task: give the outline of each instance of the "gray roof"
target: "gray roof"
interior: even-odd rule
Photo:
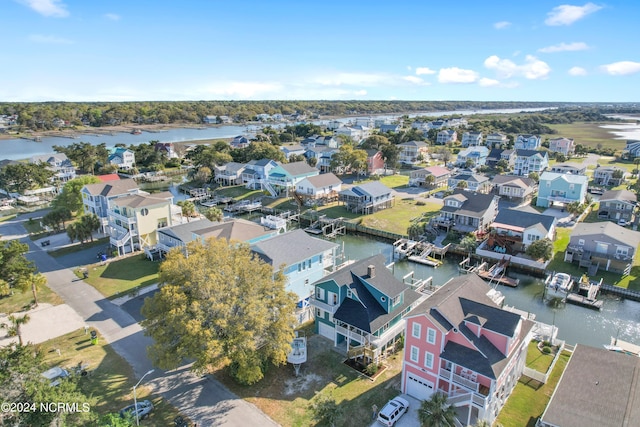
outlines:
[[[613,200],[618,201],[625,201],[633,203],[637,202],[637,197],[635,193],[631,191],[627,190],[608,190],[601,195],[599,200],[600,202],[605,201]]]
[[[429,145],[423,141],[418,141],[412,140],[414,141],[410,141],[403,143],[397,145],[401,146],[405,146],[422,147],[426,147]]]
[[[571,240],[593,236],[602,239],[606,236],[605,240],[613,240],[633,248],[638,248],[640,245],[640,232],[630,230],[609,221],[602,221],[604,222],[586,223],[578,223],[571,234]]]
[[[166,235],[182,242],[186,244],[192,241],[194,231],[199,230],[205,228],[214,224],[214,223],[205,218],[201,218],[203,219],[188,222],[186,223],[172,226],[161,228],[157,230],[158,233]]]
[[[450,179],[457,180],[467,181],[472,182],[476,182],[480,183],[488,181],[489,179],[488,177],[484,175],[474,174],[469,174],[461,173],[463,174],[458,174],[451,177]]]
[[[251,249],[259,255],[266,262],[275,268],[279,268],[282,265],[289,266],[338,247],[338,244],[309,236],[307,233],[300,229],[298,229],[272,237],[254,244]]]
[[[117,206],[124,207],[137,208],[168,204],[171,204],[171,199],[175,196],[171,193],[167,191],[165,192],[155,193],[150,195],[148,194],[134,194],[118,198],[112,202]]]
[[[516,151],[516,155],[520,157],[530,157],[535,155],[539,155],[543,157],[547,156],[546,152],[537,151],[537,150],[518,149],[514,151]]]
[[[548,233],[555,221],[555,217],[538,213],[525,212],[519,209],[501,209],[494,220],[494,223],[498,223],[517,227],[528,228],[533,226],[539,223]]]
[[[535,187],[535,180],[531,179],[531,178],[512,175],[496,175],[491,182],[495,185],[511,185],[516,186],[522,188]]]
[[[558,179],[562,179],[568,182],[583,185],[587,185],[589,178],[585,175],[579,175],[568,173],[544,172],[540,175],[540,181],[554,181]]]
[[[490,207],[494,200],[495,196],[491,194],[484,194],[468,192],[461,189],[456,189],[451,196],[444,197],[446,199],[452,197],[461,200],[465,199],[461,208],[457,208],[450,206],[442,206],[441,211],[455,212],[462,215],[471,216],[475,216],[482,215]]]
[[[221,238],[230,241],[246,242],[262,236],[266,236],[274,233],[274,231],[254,222],[238,218],[232,218],[220,223],[213,223],[209,226],[204,228],[199,228],[193,232],[206,239],[213,238]]]
[[[300,161],[298,162],[288,163],[280,165],[286,172],[293,176],[308,174],[314,172],[318,172],[318,169],[314,168],[304,161]]]
[[[377,181],[373,181],[367,183],[352,187],[352,192],[358,195],[366,194],[372,197],[377,197],[386,195],[391,193],[391,189],[390,189],[383,184]]]
[[[603,426],[618,427],[640,425],[640,388],[639,384],[640,358],[598,348],[577,345],[542,417],[543,425],[549,425],[567,427],[599,427]]]
[[[57,162],[61,163],[65,162],[71,164],[66,154],[62,153],[49,153],[51,154],[37,155],[32,156],[31,161],[33,163],[43,162],[46,163]]]
[[[92,195],[96,196],[98,195],[106,197],[116,196],[130,193],[134,190],[138,189],[137,183],[132,179],[123,179],[119,180],[115,180],[102,183],[90,184],[85,185],[84,188]]]
[[[313,176],[306,178],[313,186],[317,188],[324,187],[330,185],[339,185],[343,183],[337,176],[332,173],[325,173],[319,175]]]

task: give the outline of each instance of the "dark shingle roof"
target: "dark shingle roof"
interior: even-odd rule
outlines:
[[[164,234],[185,243],[192,241],[193,232],[210,226],[214,224],[214,223],[205,218],[198,220],[189,222],[173,226],[161,228],[156,231],[160,234]]]
[[[530,227],[536,224],[541,224],[548,232],[551,228],[555,220],[555,217],[536,213],[525,212],[518,209],[501,209],[494,220],[495,223],[497,223],[519,227],[526,228]]]
[[[584,238],[590,236],[607,236],[603,239],[605,240],[611,239],[636,249],[640,246],[640,232],[627,229],[609,221],[602,221],[604,222],[586,223],[578,223],[571,234],[571,239],[574,240],[577,238]]]
[[[530,157],[535,155],[538,154],[543,157],[547,154],[545,152],[541,152],[536,150],[518,149],[516,151],[516,155],[520,157]]]
[[[260,255],[264,260],[275,268],[279,268],[282,265],[289,266],[307,259],[337,247],[339,245],[327,241],[309,236],[305,231],[298,229],[293,231],[275,236],[252,245],[252,250]]]
[[[603,193],[600,197],[600,202],[604,201],[613,200],[620,201],[637,202],[637,197],[635,193],[631,191],[627,190],[608,190]]]
[[[456,189],[451,196],[446,197],[453,197],[458,199],[463,196],[466,199],[461,208],[453,208],[446,205],[440,210],[456,212],[468,216],[472,216],[484,213],[491,205],[495,197],[493,194],[482,194],[465,191],[461,189]]]

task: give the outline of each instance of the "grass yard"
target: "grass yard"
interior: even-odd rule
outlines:
[[[11,220],[17,217],[16,216],[14,213],[13,215],[11,215],[0,217],[0,222],[3,222]]]
[[[109,236],[104,238],[96,239],[92,242],[79,243],[71,246],[63,247],[57,250],[49,251],[48,254],[53,257],[57,257],[74,253],[95,247],[108,246],[109,244]]]
[[[553,138],[564,137],[574,139],[576,144],[597,149],[599,145],[603,148],[612,148],[616,150],[623,150],[626,141],[614,139],[615,135],[610,133],[611,129],[603,129],[599,125],[614,124],[613,122],[600,123],[596,122],[576,122],[569,124],[549,124],[548,126],[553,129],[558,131],[558,134],[544,134],[540,136],[543,141],[547,138]]]
[[[143,254],[130,256],[125,258],[115,259],[102,265],[98,263],[86,267],[90,276],[85,281],[94,287],[106,297],[112,299],[132,292],[137,289],[157,283],[158,279],[159,263],[151,261]],[[82,272],[80,269],[75,271],[78,277],[82,277]]]
[[[215,190],[215,195],[226,197],[231,197],[237,200],[250,199],[258,197],[262,197],[265,193],[261,190],[252,190],[248,189],[242,185],[226,187],[220,187]]]
[[[407,200],[397,200],[393,208],[385,209],[363,217],[361,224],[365,226],[398,234],[407,234],[407,230],[412,221],[418,219],[427,220],[431,217],[437,215],[441,208],[441,204],[433,203],[419,204],[412,198]]]
[[[19,289],[13,289],[13,295],[1,298],[0,299],[0,313],[14,313],[26,310],[28,310],[33,302],[33,295],[30,289],[26,292],[23,292]],[[52,305],[58,305],[64,302],[58,295],[47,286],[43,286],[37,293],[38,301],[40,303],[48,303]]]
[[[498,416],[496,423],[505,427],[534,427],[538,418],[542,415],[556,387],[569,359],[569,353],[563,351],[551,374],[547,383],[542,385],[534,380],[530,380],[526,377],[521,378]]]
[[[91,374],[79,378],[80,389],[88,396],[92,411],[100,414],[115,413],[124,407],[133,403],[132,388],[137,381],[129,364],[122,358],[107,344],[99,338],[97,345],[91,345],[89,335],[85,335],[84,330],[79,330],[43,343],[38,346],[44,353],[46,363],[51,366],[61,366],[72,372],[72,368],[80,364],[89,364],[87,371]],[[149,418],[139,423],[143,426],[164,426],[173,425],[174,418],[179,414],[177,410],[162,398],[151,394],[152,390],[143,384],[136,389],[136,396],[138,400],[150,399],[155,407]],[[60,356],[56,351],[60,349]]]
[[[394,175],[383,176],[379,178],[379,182],[390,188],[408,187],[409,181],[409,176],[407,175],[394,174]],[[359,184],[375,181],[372,179],[368,179],[358,183]]]
[[[378,376],[374,382],[344,364],[344,357],[330,349],[329,341],[317,335],[308,337],[308,362],[302,365],[300,377],[295,376],[293,367],[289,364],[278,367],[272,367],[267,371],[264,379],[257,384],[245,387],[235,383],[224,369],[214,375],[237,395],[255,405],[282,426],[301,426],[316,425],[310,407],[315,396],[330,396],[339,404],[340,412],[335,427],[348,427],[367,426],[371,424],[371,410],[373,403],[380,408],[391,398],[399,395],[401,363],[401,352],[386,360],[387,369]]]
[[[353,219],[362,217],[363,215],[359,213],[354,213],[348,210],[341,204],[337,202],[333,202],[324,206],[318,207],[317,212],[331,218],[337,218],[342,217],[348,219]]]
[[[539,341],[531,341],[528,347],[527,351],[526,366],[537,371],[542,373],[546,373],[550,366],[554,358],[554,354],[546,354],[539,350],[538,345]]]

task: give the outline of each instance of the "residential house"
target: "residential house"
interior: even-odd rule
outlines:
[[[108,157],[108,162],[113,165],[115,165],[120,169],[127,170],[132,169],[135,165],[135,153],[131,150],[126,148],[120,147],[116,147],[113,151]]]
[[[565,252],[564,262],[577,263],[581,267],[588,267],[589,275],[593,276],[599,268],[621,274],[629,274],[635,258],[637,249],[640,244],[640,232],[630,230],[608,221],[588,223],[579,222],[571,233],[569,244]]]
[[[514,150],[509,149],[493,148],[488,154],[486,162],[487,166],[495,168],[500,160],[505,160],[509,168],[514,167],[515,163],[516,155]]]
[[[288,162],[290,158],[293,155],[299,156],[300,155],[304,155],[306,151],[306,148],[301,145],[283,145],[279,148],[285,155],[285,156]]]
[[[640,384],[637,380],[637,374],[640,369],[640,358],[601,348],[596,348],[577,344],[565,368],[546,408],[536,425],[540,427],[622,427],[640,425],[640,413],[637,409],[640,405]]]
[[[112,174],[99,175],[95,176],[102,182],[115,181],[120,180],[120,176],[116,173],[112,173]]]
[[[409,185],[412,186],[437,188],[447,186],[449,177],[451,177],[451,170],[442,166],[432,166],[416,170],[412,170],[410,173]]]
[[[623,220],[630,222],[634,221],[635,217],[635,212],[637,205],[637,196],[634,192],[626,190],[609,190],[600,195],[599,204],[598,217],[616,221]]]
[[[514,174],[523,176],[527,176],[532,173],[541,174],[548,166],[549,162],[547,153],[533,150],[520,149],[516,149],[516,158],[514,166]]]
[[[428,144],[423,141],[411,141],[403,143],[397,145],[399,151],[398,156],[398,160],[400,163],[412,165],[417,164],[423,161],[428,159]]]
[[[564,138],[563,136],[559,138],[549,139],[549,151],[559,153],[565,156],[572,156],[575,152],[575,144],[573,139]]]
[[[476,425],[478,420],[485,420],[490,425],[494,422],[524,370],[528,346],[531,340],[534,322],[523,318],[518,314],[504,310],[487,295],[492,288],[474,273],[451,279],[410,312],[406,319],[405,347],[401,383],[401,391],[421,401],[429,399],[434,392],[444,393],[456,410],[458,421],[455,425]]]
[[[157,235],[155,248],[145,248],[150,259],[156,260],[152,253],[154,249],[159,252],[161,257],[172,249],[177,248],[186,252],[186,245],[196,239],[196,231],[216,224],[205,218],[199,218],[199,219],[175,225],[159,228],[156,231]]]
[[[237,149],[249,147],[250,141],[247,137],[243,135],[239,135],[239,136],[234,137],[230,143],[231,148]]]
[[[494,195],[468,192],[457,188],[452,194],[444,198],[442,207],[439,216],[432,221],[434,226],[450,229],[464,233],[475,232],[485,232],[493,221],[498,213],[498,201],[499,197]]]
[[[355,141],[358,142],[369,137],[371,134],[371,128],[366,126],[358,125],[353,126],[337,128],[334,132],[336,136],[341,135],[347,136],[351,138]]]
[[[461,143],[463,147],[479,146],[483,145],[483,136],[482,132],[464,132],[463,134]]]
[[[411,125],[412,129],[421,130],[419,131],[427,132],[427,131],[432,128],[430,127],[428,122],[416,121],[415,121],[411,123]]]
[[[86,214],[94,214],[100,219],[101,225],[101,232],[107,233],[108,217],[108,212],[110,205],[110,201],[116,198],[142,193],[133,179],[123,179],[121,180],[114,180],[93,184],[86,184],[81,190],[81,194],[83,205],[83,212]]]
[[[219,165],[214,166],[214,181],[220,185],[236,185],[241,183],[241,176],[247,165],[242,163],[230,162],[223,165],[217,166]]]
[[[377,211],[391,207],[394,201],[392,190],[387,187],[383,184],[377,181],[373,181],[342,190],[339,194],[340,201],[344,203],[346,209],[355,213],[371,214]]]
[[[357,119],[356,117],[354,122],[355,126],[360,126],[370,128],[374,128],[375,124],[373,118],[369,117],[358,117]]]
[[[110,236],[110,244],[117,249],[119,255],[146,248],[155,247],[157,240],[157,229],[173,225],[174,221],[173,217],[180,213],[181,209],[173,204],[173,193],[167,192],[148,194],[138,193],[115,198],[109,201],[108,218],[108,232]]]
[[[524,253],[529,246],[535,241],[547,238],[552,241],[555,239],[556,219],[554,216],[540,214],[540,213],[529,212],[516,208],[509,209],[501,209],[498,213],[491,225],[492,230],[486,244],[487,249],[503,254],[516,255],[519,253]]]
[[[536,205],[540,207],[550,207],[554,204],[558,204],[565,205],[569,203],[576,202],[580,204],[584,203],[587,193],[588,177],[583,175],[563,174],[551,172],[545,172],[540,175],[537,200]]]
[[[276,194],[284,194],[288,196],[290,191],[294,190],[299,182],[306,178],[313,176],[318,175],[319,171],[315,167],[311,167],[306,161],[302,161],[284,164],[278,164],[277,166],[270,170],[267,178],[269,187],[274,190]]]
[[[203,117],[203,123],[208,124],[217,124],[218,122],[218,116],[212,115],[208,115]]]
[[[257,189],[264,189],[264,186],[267,181],[268,173],[274,168],[278,166],[278,163],[270,159],[262,159],[258,160],[252,160],[247,163],[245,168],[241,173],[241,181],[245,186],[247,188],[256,190]]]
[[[337,138],[333,136],[318,136],[315,140],[315,145],[318,146],[323,146],[333,148],[339,148],[340,144],[340,140]]]
[[[482,146],[474,146],[465,149],[459,152],[457,157],[456,164],[460,166],[465,166],[469,160],[470,160],[474,167],[485,165],[488,157],[489,151],[486,147]]]
[[[297,297],[298,311],[297,315],[299,324],[312,318],[312,314],[309,303],[315,289],[314,282],[320,280],[329,272],[334,270],[337,252],[339,245],[333,242],[313,237],[300,229],[292,231],[259,241],[251,246],[251,250],[276,271],[281,271],[287,279],[286,290],[295,293]]]
[[[331,163],[333,155],[339,151],[339,149],[327,146],[321,145],[316,145],[316,146],[308,148],[304,155],[308,158],[306,159],[314,158],[316,159],[316,163],[315,167],[322,173],[329,172],[332,170]]]
[[[436,144],[441,145],[445,145],[450,142],[453,143],[457,141],[457,133],[455,130],[449,129],[445,129],[447,130],[442,130],[437,133],[436,140]]]
[[[375,175],[384,174],[386,164],[383,156],[382,152],[376,149],[366,149],[367,155],[367,173],[370,175]]]
[[[401,126],[398,124],[382,124],[378,127],[380,133],[397,133],[401,130]]]
[[[537,189],[536,181],[530,178],[511,175],[496,175],[492,180],[492,185],[495,193],[503,199],[519,203],[523,203],[531,200]]]
[[[639,156],[640,156],[640,140],[628,140],[627,139],[625,148],[623,151],[623,156],[629,158],[634,159]]]
[[[162,154],[163,154],[169,159],[174,159],[179,158],[179,156],[175,149],[175,147],[174,143],[170,142],[158,142],[154,145],[154,149]]]
[[[315,327],[318,334],[327,338],[336,346],[345,351],[349,358],[363,357],[364,362],[379,362],[381,356],[386,354],[387,350],[393,349],[404,333],[405,322],[403,317],[425,297],[397,279],[387,267],[384,255],[379,254],[355,262],[321,279],[314,284],[315,291],[310,303],[315,309]]]
[[[468,191],[484,193],[488,193],[491,189],[491,180],[486,176],[473,173],[459,173],[449,178],[448,183],[449,190],[450,189],[462,188]],[[460,183],[464,182],[464,184]]]
[[[334,201],[338,199],[339,192],[342,190],[342,181],[335,175],[331,172],[309,177],[304,179],[298,183],[295,190],[296,198],[299,197],[302,202],[308,204],[313,204],[324,203]]]
[[[554,165],[550,168],[550,172],[560,173],[564,174],[569,173],[577,175],[586,175],[587,167],[583,164],[571,162],[566,162],[564,163],[559,163]]]
[[[47,168],[54,173],[53,182],[64,183],[76,177],[76,169],[68,158],[65,153],[53,153],[49,154],[32,156],[31,162],[36,164],[41,163],[45,164]]]
[[[505,149],[508,143],[508,139],[506,135],[501,133],[494,132],[487,135],[486,139],[485,144],[489,149]]]
[[[334,121],[329,121],[326,126],[327,130],[334,131],[344,126],[344,123],[340,121],[336,120],[332,120]]]
[[[536,150],[540,149],[541,145],[541,139],[538,135],[525,134],[521,134],[516,137],[514,144],[514,148],[517,150]]]
[[[593,175],[593,179],[596,184],[600,185],[617,186],[624,182],[625,178],[627,174],[625,169],[614,166],[598,166],[594,171]]]

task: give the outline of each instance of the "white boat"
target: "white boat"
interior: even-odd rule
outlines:
[[[570,291],[572,290],[573,285],[573,281],[570,275],[563,273],[556,273],[552,276],[549,276],[545,282],[546,290],[546,296],[549,298],[556,298],[565,299]]]
[[[287,361],[295,365],[298,365],[307,361],[307,354],[306,337],[298,337],[293,340],[291,345],[292,349],[287,357]]]

